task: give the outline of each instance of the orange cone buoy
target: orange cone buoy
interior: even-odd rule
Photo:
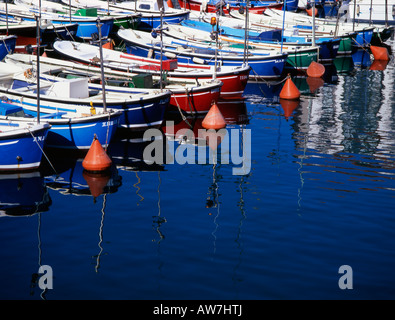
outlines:
[[[383,60],[374,60],[369,69],[372,70],[382,71],[385,70],[389,62],[387,59],[387,61]]]
[[[323,76],[325,72],[325,66],[317,62],[314,61],[313,60],[307,69],[307,75],[310,77],[314,77],[318,78]]]
[[[387,48],[378,46],[370,46],[371,51],[374,57],[374,60],[382,60],[387,61],[389,60],[389,56]]]
[[[288,76],[288,78],[285,83],[280,93],[279,97],[282,99],[287,99],[292,100],[299,99],[300,97],[300,92],[299,90],[293,82],[290,76]]]
[[[88,185],[92,196],[94,197],[94,200],[104,192],[104,188],[105,188],[110,178],[110,174],[108,172],[107,174],[103,173],[96,173],[85,171],[84,170],[82,174]]]
[[[40,56],[44,57],[47,57],[46,51],[44,50],[43,54]]]
[[[217,105],[217,104],[214,103],[211,107],[209,111],[203,120],[202,123],[203,128],[208,129],[213,129],[217,130],[226,127],[226,122],[224,118]]]
[[[220,131],[210,130],[206,131],[202,130],[204,131],[200,137],[206,140],[206,143],[213,151],[216,150],[221,143],[226,134],[226,130],[218,130]]]
[[[284,115],[287,120],[288,120],[288,118],[292,116],[293,111],[299,106],[299,100],[294,100],[280,99],[280,103],[284,111]]]
[[[323,83],[325,83],[323,79],[319,77],[307,77],[306,81],[310,89],[310,92],[313,93],[319,88],[325,84]]]
[[[88,171],[97,172],[104,171],[110,168],[112,162],[111,160],[105,151],[102,147],[96,136],[95,136],[90,148],[82,163],[83,168]]]

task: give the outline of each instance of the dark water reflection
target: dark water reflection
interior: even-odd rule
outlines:
[[[393,209],[395,201],[395,170],[394,63],[362,65],[351,57],[337,60],[322,80],[299,77],[293,79],[303,95],[297,103],[279,100],[281,83],[249,83],[243,101],[223,102],[219,105],[228,124],[228,130],[251,130],[251,171],[245,176],[232,175],[233,164],[217,163],[183,165],[144,163],[143,153],[147,143],[139,137],[118,137],[108,150],[114,162],[111,174],[102,176],[90,176],[83,172],[82,159],[51,154],[54,167],[48,165],[39,172],[33,187],[39,196],[31,201],[28,217],[16,219],[6,213],[0,220],[0,239],[4,245],[0,251],[0,259],[8,262],[0,267],[2,286],[0,294],[1,299],[42,299],[36,283],[30,281],[40,265],[52,265],[55,275],[54,289],[44,293],[47,299],[380,299],[395,298],[395,278],[392,273],[395,266],[395,218]],[[187,128],[196,133],[201,126],[202,118],[188,118],[184,120],[172,114],[173,127],[163,127],[163,144],[197,143],[185,139],[183,133]],[[338,285],[339,275],[338,270],[341,265],[350,265],[354,271],[354,289],[342,291]],[[10,190],[18,190],[18,178]]]

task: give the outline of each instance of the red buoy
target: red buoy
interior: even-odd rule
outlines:
[[[217,105],[217,104],[214,103],[211,107],[209,111],[203,120],[202,125],[205,129],[213,129],[217,130],[226,127],[226,122],[224,118]]]
[[[310,92],[313,93],[319,88],[324,85],[325,82],[324,81],[322,78],[307,77],[306,81],[310,89]]]
[[[313,12],[314,10],[315,16],[318,16],[318,11],[316,8],[315,11],[313,7],[306,9],[307,14],[310,16],[314,15],[313,14]]]
[[[313,61],[312,61],[307,70],[307,74],[310,78],[311,77],[319,78],[323,76],[325,72],[325,66],[317,62]]]
[[[292,100],[280,99],[280,103],[284,111],[284,115],[287,120],[291,116],[293,112],[299,105],[299,100]]]
[[[292,81],[290,76],[288,76],[288,78],[285,83],[280,93],[279,97],[282,99],[287,99],[292,100],[299,99],[300,97],[300,91]]]
[[[83,168],[88,171],[97,172],[104,171],[110,168],[111,164],[111,160],[105,151],[102,147],[96,136],[95,136],[90,148],[82,163]]]
[[[110,179],[110,174],[108,173],[97,173],[89,172],[84,170],[82,174],[88,185],[92,196],[94,197],[94,200],[104,192],[104,189]]]
[[[381,71],[385,70],[389,62],[387,59],[387,61],[381,60],[374,60],[371,65],[369,69],[370,70],[374,70]]]
[[[370,46],[371,51],[374,57],[374,60],[382,60],[387,61],[389,60],[389,56],[387,48],[378,46]]]

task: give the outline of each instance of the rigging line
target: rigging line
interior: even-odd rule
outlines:
[[[137,185],[139,185],[141,181],[137,171],[135,171],[136,176],[138,180],[135,184],[132,185],[136,188],[136,194],[141,198],[140,201],[140,202],[144,200],[144,197],[139,194],[139,191],[142,189]],[[138,202],[137,205],[139,205]]]
[[[103,197],[103,201],[102,210],[101,208],[102,216],[99,231],[99,241],[98,246],[100,249],[99,253],[98,253],[96,261],[97,261],[95,268],[96,273],[98,273],[98,270],[100,266],[100,257],[103,251],[103,246],[102,248],[101,244],[103,241],[103,234],[104,218],[105,214],[106,200],[107,194],[104,194]]]
[[[58,175],[58,174],[48,157],[44,151],[39,144],[36,138],[27,126],[27,129],[40,149],[45,157],[52,168],[56,175]]]

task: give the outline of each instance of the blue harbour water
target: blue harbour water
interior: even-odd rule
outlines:
[[[300,104],[295,105],[279,100],[281,84],[249,83],[245,92],[245,101],[220,105],[228,124],[227,133],[236,132],[235,138],[240,150],[249,142],[247,132],[251,133],[251,171],[245,175],[234,175],[232,170],[242,165],[221,160],[215,163],[147,165],[140,160],[147,143],[135,137],[118,138],[109,149],[114,165],[110,176],[91,176],[82,170],[82,160],[56,154],[47,154],[53,167],[48,163],[37,173],[16,176],[1,175],[0,262],[0,299],[34,300],[93,299],[167,300],[172,299],[249,299],[253,300],[280,299],[395,299],[395,131],[395,64],[393,59],[380,70],[373,70],[370,59],[350,64],[350,58],[341,58],[327,73],[323,81],[300,77],[293,79],[301,92]],[[39,266],[50,266],[53,273],[53,288],[44,292],[39,286]],[[162,141],[177,148],[189,144],[196,150],[191,141],[177,142],[167,126],[167,138]],[[349,266],[349,290],[338,287],[344,274],[338,272],[342,265]],[[175,132],[189,124],[199,128],[202,119],[187,119],[188,123],[175,121]],[[207,161],[214,154],[205,146]]]

